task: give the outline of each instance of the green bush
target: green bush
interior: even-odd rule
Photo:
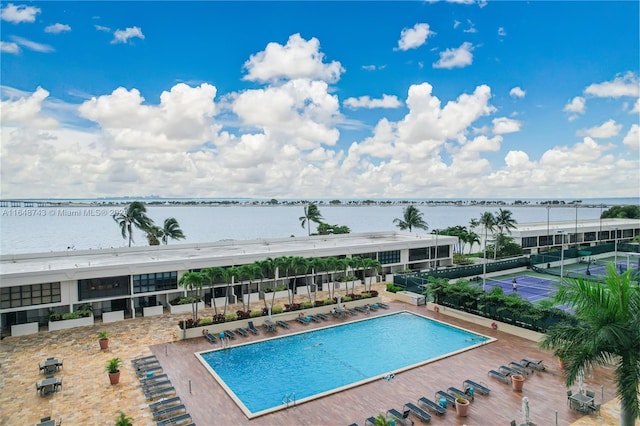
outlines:
[[[331,305],[335,304],[335,301],[332,299],[328,298],[323,301],[323,305]]]
[[[345,296],[341,298],[341,301],[344,302],[349,302],[353,300],[352,297],[348,296]]]
[[[201,299],[197,297],[193,296],[189,296],[187,297],[180,297],[173,299],[169,302],[172,305],[180,305],[189,304],[201,301]]]
[[[250,318],[253,318],[262,316],[262,311],[260,310],[254,310],[250,312]]]
[[[300,308],[303,309],[308,309],[313,307],[313,303],[311,302],[301,302],[300,304]]]
[[[341,277],[336,281],[340,282],[350,282],[358,280],[358,278],[354,276],[350,275],[349,276],[345,276]]]
[[[206,317],[204,318],[200,318],[198,322],[198,325],[201,326],[207,326],[213,324],[213,319],[211,318]]]
[[[284,307],[282,306],[273,306],[272,310],[272,314],[278,314],[284,312]]]
[[[237,314],[235,313],[227,313],[225,316],[225,322],[228,322],[237,320]]]
[[[397,286],[391,283],[388,283],[386,287],[386,290],[389,292],[396,293],[396,292],[404,290],[404,288]]]

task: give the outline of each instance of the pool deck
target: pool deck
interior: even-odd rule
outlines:
[[[521,398],[526,395],[530,400],[531,421],[539,425],[554,425],[556,411],[559,425],[606,425],[619,423],[619,406],[615,400],[612,369],[600,368],[591,376],[587,377],[585,388],[596,391],[596,402],[600,402],[600,385],[604,385],[604,402],[600,417],[584,415],[567,407],[566,388],[562,380],[560,369],[550,353],[540,350],[534,342],[427,311],[425,307],[391,303],[391,309],[372,312],[371,316],[397,311],[408,310],[485,335],[497,338],[496,342],[398,374],[390,381],[380,380],[260,417],[248,420],[231,398],[196,359],[193,353],[217,347],[203,338],[177,341],[173,327],[184,315],[151,317],[20,337],[2,339],[0,346],[0,425],[33,425],[42,417],[62,418],[65,425],[112,425],[120,409],[133,418],[135,425],[153,425],[152,415],[129,360],[154,353],[194,421],[197,425],[344,425],[355,423],[363,426],[366,418],[384,413],[391,408],[401,409],[405,402],[416,402],[422,395],[434,400],[434,392],[453,386],[461,388],[463,380],[468,378],[488,384],[491,389],[490,396],[478,395],[471,406],[469,417],[459,419],[450,408],[444,417],[432,417],[431,424],[452,425],[508,425],[512,418],[521,424]],[[487,371],[521,358],[542,359],[548,367],[547,371],[535,373],[525,381],[523,393],[513,392],[511,387],[488,377]],[[64,369],[56,375],[64,378],[62,390],[47,397],[37,396],[34,383],[44,377],[38,372],[38,363],[51,356],[64,360]],[[117,356],[124,360],[120,384],[111,386],[104,368],[107,360]],[[303,325],[293,321],[289,330],[278,328],[278,336],[351,320],[347,318]],[[104,352],[99,350],[96,333],[102,330],[111,331],[110,348]],[[259,336],[237,337],[231,345],[266,338],[262,330]],[[364,347],[361,356],[380,356]],[[327,374],[331,374],[331,365],[319,365]],[[360,312],[354,319],[365,318]],[[275,376],[272,380],[288,380]],[[203,314],[211,315],[209,307]],[[392,350],[403,351],[402,346]]]

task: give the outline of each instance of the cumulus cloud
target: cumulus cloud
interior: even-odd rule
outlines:
[[[501,118],[497,118],[492,120],[493,126],[493,134],[503,134],[512,133],[520,131],[522,124],[520,121],[503,117]]]
[[[373,99],[368,96],[363,96],[356,98],[347,98],[342,104],[347,107],[352,109],[363,108],[396,108],[402,106],[402,102],[394,95],[389,95],[383,94],[383,97],[380,99]]]
[[[97,31],[106,32],[111,32],[111,28],[108,27],[95,24],[94,27]]]
[[[625,97],[638,97],[640,94],[640,82],[638,78],[638,75],[632,72],[628,72],[623,75],[618,75],[611,81],[589,85],[584,91],[585,94],[597,97],[610,97],[614,98]]]
[[[320,43],[318,39],[312,38],[308,41],[303,39],[299,34],[292,34],[284,46],[274,42],[269,43],[263,51],[251,56],[249,60],[245,62],[244,68],[248,73],[244,76],[244,80],[263,82],[274,82],[280,80],[288,80],[305,78],[323,80],[332,84],[339,80],[341,73],[345,71],[339,61],[334,61],[327,64],[323,63],[324,54],[320,52]]]
[[[628,132],[623,139],[623,144],[635,150],[640,150],[640,126],[637,124],[633,124]]]
[[[370,71],[381,70],[386,68],[386,65],[364,65],[363,64],[362,69],[366,71]]]
[[[440,60],[433,64],[433,68],[439,68],[448,69],[465,67],[472,64],[473,58],[473,45],[469,42],[465,42],[458,48],[453,48],[447,49],[443,52],[440,52]]]
[[[640,113],[640,98],[638,99],[637,99],[633,105],[633,106],[629,112],[629,113],[634,114],[636,114]]]
[[[405,28],[401,31],[401,35],[399,40],[397,49],[404,51],[417,48],[425,44],[428,38],[429,37],[435,35],[436,33],[430,30],[429,24],[425,23],[416,23],[413,28]]]
[[[54,119],[48,116],[42,114],[43,103],[49,96],[49,92],[39,86],[32,94],[23,95],[19,93],[17,99],[10,99],[1,102],[0,116],[3,126],[26,126],[41,129],[46,129],[58,127],[58,122]]]
[[[44,31],[47,33],[59,34],[59,33],[72,31],[70,26],[66,24],[56,23],[45,27]]]
[[[509,93],[511,97],[518,98],[524,98],[526,94],[526,93],[523,89],[518,86],[512,88]]]
[[[52,46],[35,42],[22,37],[12,36],[11,39],[18,45],[23,47],[37,52],[46,53],[54,52],[56,50]]]
[[[592,138],[606,139],[618,135],[622,128],[622,124],[618,124],[612,119],[599,126],[591,127],[593,128],[579,130],[576,135],[583,136],[588,136]]]
[[[0,41],[0,52],[13,54],[17,54],[20,53],[20,49],[17,43],[13,42],[8,42]]]
[[[507,33],[504,27],[499,27],[497,32],[498,34],[498,36],[503,37],[507,35]]]
[[[10,22],[15,24],[24,22],[29,23],[35,22],[36,15],[41,13],[41,9],[37,7],[32,6],[20,5],[16,5],[9,3],[8,5],[0,10],[0,19],[4,21]]]
[[[586,107],[586,101],[584,97],[577,96],[572,99],[563,109],[564,112],[568,112],[580,114],[584,114]]]
[[[117,29],[114,33],[114,37],[110,44],[128,43],[131,38],[137,38],[144,39],[145,37],[140,28],[136,26],[132,27],[129,27],[124,30]]]

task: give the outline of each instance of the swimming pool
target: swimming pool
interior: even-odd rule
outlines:
[[[384,377],[390,372],[396,373],[484,344],[493,339],[438,322],[413,313],[401,312],[256,342],[220,350],[199,352],[195,354],[250,419],[286,407],[289,399],[300,403]]]

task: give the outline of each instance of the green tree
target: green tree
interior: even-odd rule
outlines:
[[[160,239],[162,236],[162,229],[155,225],[152,225],[146,232],[146,237],[148,242],[150,246],[155,246],[160,245]]]
[[[196,324],[198,321],[198,303],[201,299],[200,292],[203,286],[204,281],[204,277],[201,273],[197,272],[187,272],[183,274],[178,282],[178,285],[184,288],[191,291],[195,290],[196,294],[192,301],[192,307],[193,319]]]
[[[335,273],[341,266],[339,260],[335,257],[331,256],[326,258],[326,270],[330,273],[330,277],[329,281],[331,285],[329,287],[329,298],[333,298],[335,291]]]
[[[178,240],[186,238],[183,232],[180,228],[178,221],[175,218],[171,217],[164,220],[162,231],[162,243],[167,245],[169,239]]]
[[[504,231],[507,231],[507,233],[511,234],[511,230],[516,228],[517,221],[513,217],[513,213],[509,210],[503,210],[501,207],[495,216],[495,226],[498,232],[498,237],[496,241],[496,248],[499,247],[500,241],[500,237],[504,236]],[[497,254],[497,250],[493,252]]]
[[[604,282],[600,283],[584,279],[570,279],[560,286],[555,297],[556,303],[569,305],[575,313],[572,320],[561,322],[549,329],[540,343],[541,347],[554,350],[554,356],[560,357],[567,366],[563,373],[567,386],[572,386],[580,372],[589,370],[598,365],[602,366],[613,365],[618,397],[621,402],[621,411],[620,424],[624,426],[633,426],[636,419],[640,418],[640,394],[639,390],[640,368],[640,287],[633,282],[631,269],[623,274],[617,273],[614,265],[609,265]]]
[[[234,282],[237,277],[238,277],[239,273],[238,267],[229,267],[225,268],[221,268],[220,273],[223,280],[226,284],[225,293],[225,302],[223,310],[223,315],[226,315],[226,310],[228,305],[229,295],[229,290],[231,286]]]
[[[319,284],[317,284],[317,273],[327,272],[327,261],[323,258],[311,258],[311,262],[313,277],[313,282],[315,290],[314,291],[314,303],[317,299],[317,293]]]
[[[244,298],[244,290],[245,286],[241,283],[241,296],[243,309],[246,313],[250,310],[251,292],[251,288],[254,280],[262,273],[260,269],[255,263],[238,266],[238,272],[239,280],[242,281],[248,280],[247,287],[246,285],[248,297],[245,305]]]
[[[601,217],[602,219],[611,218],[621,218],[640,219],[640,206],[636,205],[626,205],[624,206],[614,206],[602,212]]]
[[[397,218],[392,221],[396,226],[402,230],[406,230],[408,229],[411,233],[413,228],[417,228],[427,230],[429,225],[424,221],[422,212],[420,212],[414,205],[410,205],[403,210],[403,219]]]
[[[496,221],[494,215],[490,212],[484,212],[479,219],[478,223],[483,226],[484,230],[484,235],[485,247],[486,249],[486,244],[488,237],[488,231],[494,232],[496,225]],[[486,259],[487,255],[485,250],[482,256]]]
[[[366,275],[366,270],[369,270],[371,272],[370,276],[376,276],[379,272],[382,267],[382,265],[378,260],[369,258],[363,258],[363,266],[365,270],[364,279],[365,277],[365,290],[367,290],[366,283],[367,273]],[[371,282],[370,282],[368,291],[371,291]]]
[[[146,233],[154,224],[152,219],[147,216],[147,211],[145,206],[142,202],[134,201],[127,208],[125,212],[117,213],[112,216],[115,222],[119,225],[123,239],[128,239],[128,244],[130,248],[133,241],[133,229],[134,227],[139,229]]]
[[[348,226],[334,225],[330,225],[324,222],[320,222],[317,227],[318,235],[346,234],[352,232]]]
[[[310,227],[312,222],[319,224],[323,218],[318,207],[316,203],[310,203],[304,207],[304,215],[299,218],[301,225],[303,229],[306,227],[308,231],[308,235],[311,235]]]
[[[260,278],[259,287],[259,291],[263,290],[262,289],[262,283],[265,278],[270,278],[275,272],[274,260],[271,258],[267,258],[261,261],[256,261],[255,264],[260,268],[260,274],[257,276]],[[263,301],[266,309],[268,308],[266,299],[263,295]],[[275,279],[274,281],[274,288],[275,286]]]
[[[212,295],[212,304],[214,311],[214,316],[218,316],[215,293],[214,285],[217,280],[222,277],[222,268],[218,267],[207,268],[202,270],[201,273],[211,289]]]

